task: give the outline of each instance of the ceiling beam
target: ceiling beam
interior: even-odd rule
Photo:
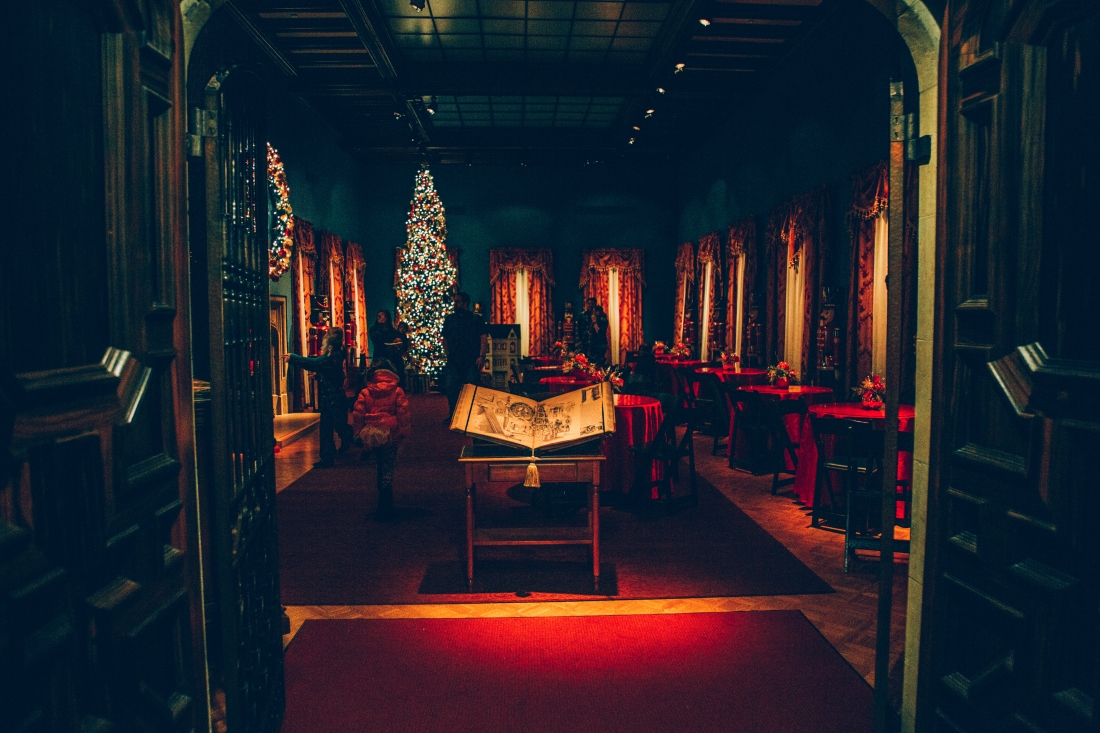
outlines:
[[[395,55],[395,46],[390,36],[384,19],[370,0],[340,0],[340,4],[382,77],[391,85],[395,101],[404,108],[414,130],[424,144],[430,143],[430,137],[417,106],[402,87],[399,75],[393,60]]]
[[[245,32],[269,58],[287,77],[296,78],[298,73],[294,65],[289,61],[272,41],[231,0],[225,4],[227,10],[237,23]]]

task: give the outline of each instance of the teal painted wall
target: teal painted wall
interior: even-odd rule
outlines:
[[[603,247],[632,247],[645,249],[649,274],[643,298],[643,323],[647,339],[668,337],[674,285],[666,274],[676,243],[677,198],[674,167],[620,164],[581,165],[439,165],[431,168],[448,220],[448,246],[460,249],[460,284],[474,300],[489,305],[489,249],[496,247],[548,247],[554,251],[556,285],[553,292],[556,319],[560,319],[567,301],[580,305],[578,285],[582,250]],[[369,312],[395,307],[393,286],[395,249],[406,242],[405,228],[418,164],[364,165],[339,148],[334,134],[310,110],[273,105],[269,114],[268,137],[283,157],[294,213],[321,228],[361,244],[367,264],[366,290]]]
[[[678,240],[692,240],[754,214],[762,243],[768,212],[777,205],[824,183],[830,200],[829,226],[832,254],[823,282],[836,288],[838,306],[847,298],[849,245],[846,216],[851,204],[851,173],[888,156],[889,80],[900,72],[906,83],[907,101],[915,111],[917,90],[915,70],[907,53],[899,53],[898,36],[888,21],[864,0],[843,0],[794,52],[778,66],[761,92],[730,115],[731,121],[698,146],[679,168],[681,203],[678,222]],[[764,269],[758,268],[758,292],[762,294]]]

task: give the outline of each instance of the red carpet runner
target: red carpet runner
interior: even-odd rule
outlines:
[[[872,690],[799,611],[549,618],[307,621],[286,652],[287,705],[283,733],[332,733],[374,731],[513,733],[582,733],[703,731],[853,733],[871,730]]]

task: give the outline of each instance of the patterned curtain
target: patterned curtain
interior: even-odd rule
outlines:
[[[329,295],[330,319],[330,325],[334,327],[342,327],[344,311],[343,282],[344,258],[341,237],[326,231],[322,231],[321,238],[320,268],[324,282],[324,294]]]
[[[697,272],[698,291],[697,306],[700,311],[698,324],[700,359],[708,360],[709,355],[702,353],[702,332],[705,324],[708,335],[708,352],[718,340],[711,327],[717,320],[718,311],[717,296],[720,289],[721,270],[720,263],[720,244],[718,232],[713,232],[702,237],[699,241],[697,257]],[[709,284],[709,301],[707,291],[706,267],[709,262],[711,266],[711,276]],[[708,312],[702,313],[704,302],[708,304]]]
[[[642,249],[601,249],[585,251],[582,255],[582,263],[579,285],[586,298],[593,297],[609,312],[608,273],[612,268],[618,270],[619,286],[619,353],[624,354],[629,351],[636,350],[643,340],[641,290],[645,286],[644,253]]]
[[[548,355],[553,341],[554,323],[551,294],[554,283],[552,251],[548,249],[532,249],[505,248],[490,250],[491,323],[516,323],[516,271],[522,269],[527,272],[528,284],[529,333],[529,355]]]
[[[872,371],[873,285],[875,222],[880,213],[888,210],[889,198],[888,163],[883,160],[852,175],[853,201],[848,217],[851,251],[845,354],[846,360],[846,387],[854,387]],[[902,305],[902,380],[901,389],[903,402],[912,403],[914,399],[916,315],[917,201],[919,168],[907,164],[905,172],[906,217],[903,242]]]
[[[314,291],[316,256],[313,227],[310,222],[294,216],[293,238],[294,242],[291,261],[292,281],[292,294],[294,313],[292,328],[292,343],[295,351],[302,355],[309,355],[308,343],[310,308],[310,297]],[[295,369],[293,375],[294,410],[300,411],[305,408],[307,400],[305,370]]]
[[[366,311],[366,304],[364,286],[365,282],[365,264],[361,247],[356,243],[348,241],[345,257],[345,278],[344,295],[346,302],[351,303],[355,316],[355,332],[353,336],[356,347],[356,356],[368,353],[368,338],[367,334],[369,317]]]
[[[878,215],[888,209],[888,187],[887,162],[883,160],[852,175],[853,197],[852,207],[848,215],[848,223],[851,242],[850,276],[846,330],[846,387],[854,388],[863,377],[872,374],[872,350],[873,283],[875,224]]]
[[[777,207],[770,213],[766,237],[768,275],[767,282],[767,302],[766,357],[773,363],[782,359],[785,349],[786,311],[786,280],[788,267],[796,261],[803,275],[804,287],[804,303],[801,354],[804,372],[815,368],[816,360],[816,334],[821,302],[821,273],[828,254],[828,245],[825,218],[827,204],[826,187],[822,186]]]
[[[726,349],[734,349],[736,342],[734,331],[737,326],[737,307],[740,302],[742,321],[742,351],[749,342],[748,321],[751,294],[754,290],[756,271],[756,232],[755,219],[750,217],[729,226],[727,246],[727,265],[729,274],[727,289],[726,324]],[[740,257],[741,273],[737,273],[734,268]]]
[[[685,307],[688,290],[694,280],[695,272],[695,257],[693,244],[689,241],[680,245],[675,262],[676,282],[676,291],[674,305],[674,319],[672,345],[682,343],[684,334],[684,325]]]

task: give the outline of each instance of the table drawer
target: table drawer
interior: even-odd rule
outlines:
[[[540,464],[538,467],[541,483],[566,482],[577,482],[577,468],[575,464]],[[527,464],[513,464],[507,465],[489,464],[489,482],[507,482],[520,483],[525,480]]]

